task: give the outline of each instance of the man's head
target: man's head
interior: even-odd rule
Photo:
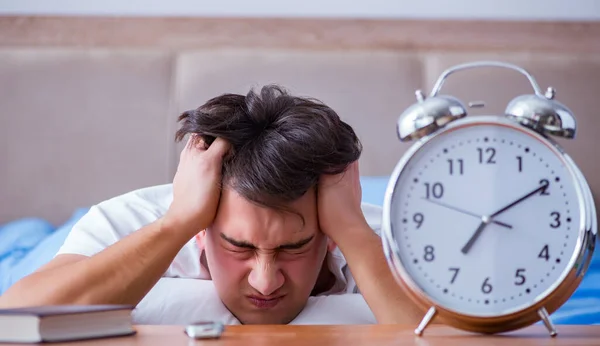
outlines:
[[[223,160],[222,175],[223,189],[216,217],[211,227],[201,234],[200,239],[204,246],[206,263],[220,297],[229,310],[243,323],[287,323],[294,319],[305,305],[311,292],[327,288],[328,270],[324,262],[329,244],[327,237],[319,229],[317,203],[317,185],[321,174],[340,174],[361,155],[361,145],[352,128],[341,120],[333,110],[316,100],[291,96],[278,86],[264,86],[258,94],[251,90],[247,95],[226,94],[213,98],[197,109],[185,112],[179,118],[182,125],[176,136],[179,141],[187,134],[196,133],[209,145],[218,136],[231,143],[231,150]]]

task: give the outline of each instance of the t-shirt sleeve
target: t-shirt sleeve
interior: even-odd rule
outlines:
[[[121,198],[106,201],[94,206],[75,224],[55,256],[63,254],[75,254],[87,256],[93,256],[121,239],[154,221],[160,217],[160,210],[152,206],[146,205],[142,202],[125,198]]]
[[[118,239],[116,232],[108,219],[99,206],[93,206],[74,226],[66,238],[63,244],[57,252],[56,256],[64,254],[74,254],[88,256],[93,256],[107,247],[115,243]]]

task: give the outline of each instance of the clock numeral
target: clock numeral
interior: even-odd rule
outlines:
[[[521,156],[517,156],[516,158],[518,162],[518,172],[522,172],[523,165],[523,161]]]
[[[548,261],[550,256],[549,255],[549,248],[547,244],[542,248],[542,249],[538,255],[538,258],[542,258]]]
[[[452,267],[451,268],[450,266],[449,271],[454,271],[454,272],[451,279],[450,284],[453,284],[459,272],[460,268]]]
[[[484,294],[488,294],[491,293],[493,288],[491,284],[489,283],[490,277],[487,277],[484,281],[481,287],[481,289]]]
[[[479,163],[494,164],[497,162],[494,159],[496,152],[495,148],[491,147],[489,147],[484,149],[482,148],[477,148],[479,155]]]
[[[462,159],[456,159],[457,165],[457,170],[459,175],[463,175],[464,173],[464,160]],[[450,175],[454,175],[455,167],[454,160],[452,159],[448,159],[447,161],[449,164],[449,173]]]
[[[429,199],[431,195],[435,198],[439,198],[438,199],[442,197],[444,193],[444,188],[442,184],[438,182],[437,182],[432,185],[429,183],[424,183],[426,190],[426,198]]]
[[[416,228],[419,229],[421,226],[424,220],[424,215],[421,213],[415,213],[413,216],[413,221],[417,224]]]
[[[541,195],[542,195],[546,196],[551,194],[548,192],[549,186],[550,184],[548,179],[544,179],[540,180],[540,185],[543,185],[544,187],[545,188],[541,191]]]
[[[553,219],[553,221],[554,222],[550,223],[550,227],[555,228],[557,228],[561,226],[560,215],[560,213],[555,211],[553,212],[551,212],[550,215]]]
[[[430,262],[434,260],[435,258],[434,251],[434,247],[430,245],[426,245],[424,249],[425,253],[424,254],[424,260],[428,262]]]
[[[521,268],[516,270],[515,279],[517,280],[513,283],[518,286],[519,286],[523,285],[526,281],[526,277],[523,274],[525,273],[525,269]]]

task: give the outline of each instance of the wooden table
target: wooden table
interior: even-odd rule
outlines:
[[[52,345],[76,346],[81,345],[89,346],[96,345],[128,346],[139,345],[183,346],[202,345],[216,346],[227,345],[259,346],[278,345],[288,346],[301,345],[408,345],[428,346],[443,345],[447,346],[458,345],[464,346],[471,345],[483,346],[488,345],[506,345],[510,346],[531,345],[600,345],[600,326],[579,326],[557,325],[558,336],[551,338],[546,329],[538,325],[515,332],[494,336],[485,336],[463,332],[441,325],[430,325],[421,337],[417,337],[413,334],[414,326],[390,325],[305,326],[270,325],[227,326],[221,338],[217,340],[193,340],[187,337],[182,326],[135,326],[138,332],[135,336],[101,339]]]

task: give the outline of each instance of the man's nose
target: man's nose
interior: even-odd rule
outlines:
[[[285,279],[283,274],[278,266],[272,258],[268,259],[264,258],[257,258],[248,278],[249,284],[261,294],[265,296],[269,296],[272,294],[284,284]]]

